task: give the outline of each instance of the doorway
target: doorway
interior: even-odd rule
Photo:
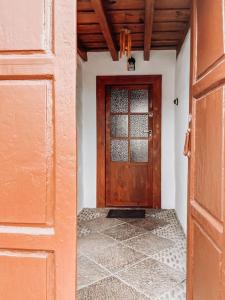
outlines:
[[[101,76],[97,77],[97,124],[98,128],[97,135],[97,207],[140,207],[161,208],[161,185],[160,187],[161,170],[161,75],[149,75],[147,76]]]

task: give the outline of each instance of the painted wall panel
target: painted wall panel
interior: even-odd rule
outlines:
[[[189,31],[177,59],[176,66],[175,93],[175,97],[178,98],[178,106],[175,106],[175,188],[175,207],[177,215],[182,226],[185,232],[187,231],[187,190],[188,160],[183,154],[184,142],[185,138],[185,134],[188,127],[189,103],[189,87],[190,65],[190,33]]]

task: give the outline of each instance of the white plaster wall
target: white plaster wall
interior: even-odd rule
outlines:
[[[179,220],[182,225],[185,233],[187,229],[187,183],[188,165],[188,161],[186,157],[184,157],[183,152],[185,133],[187,129],[188,124],[189,106],[189,84],[190,62],[190,31],[186,37],[185,41],[177,59],[176,68],[176,86],[175,90],[176,96],[179,100],[179,105],[175,107],[175,180],[176,184],[175,195],[175,207]]]
[[[83,146],[82,135],[83,122],[82,117],[82,62],[80,58],[78,56],[77,63],[76,90],[76,104],[77,134],[77,168],[78,166],[77,173],[77,213],[79,213],[84,206],[84,202],[83,175],[83,160],[82,156],[83,156],[82,150]]]
[[[85,207],[96,207],[96,120],[96,76],[101,75],[141,75],[162,74],[162,157],[162,181],[161,185],[162,193],[162,208],[175,208],[175,179],[174,146],[174,118],[175,110],[173,102],[175,94],[175,78],[176,56],[176,52],[172,50],[166,51],[151,51],[151,57],[149,62],[143,61],[143,52],[134,52],[133,55],[136,60],[136,70],[133,72],[126,71],[126,60],[124,59],[117,62],[113,62],[109,53],[88,53],[88,62],[82,63],[82,85],[83,83],[82,99],[83,105],[82,110],[83,124],[82,137],[83,147],[82,145],[83,155],[82,157],[83,161],[83,203]]]

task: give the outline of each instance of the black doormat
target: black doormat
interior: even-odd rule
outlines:
[[[145,211],[144,209],[136,210],[117,209],[110,209],[108,213],[107,218],[145,218]]]

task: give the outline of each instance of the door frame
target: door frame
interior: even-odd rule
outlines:
[[[122,76],[96,76],[96,82],[97,116],[97,204],[96,202],[97,208],[102,208],[106,207],[106,87],[112,85],[119,85],[120,81],[124,85],[146,85],[152,85],[153,89],[153,96],[155,100],[153,103],[153,109],[155,116],[153,120],[153,184],[153,208],[161,208],[161,115],[162,81],[162,75],[124,75]]]

